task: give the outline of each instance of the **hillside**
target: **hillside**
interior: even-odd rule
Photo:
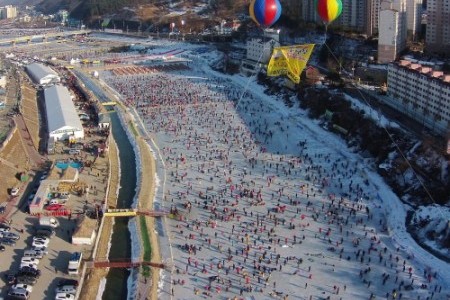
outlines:
[[[163,17],[184,16],[192,19],[194,15],[208,20],[233,18],[247,11],[249,0],[214,0],[208,1],[186,0],[179,1],[155,0],[39,0],[33,0],[23,1],[9,0],[9,2],[18,2],[22,5],[29,3],[32,4],[39,2],[36,6],[37,10],[47,14],[53,13],[61,9],[67,9],[70,13],[71,17],[78,19],[82,19],[87,22],[100,19],[107,18],[152,23],[160,21]],[[4,2],[8,2],[8,0],[0,0]]]

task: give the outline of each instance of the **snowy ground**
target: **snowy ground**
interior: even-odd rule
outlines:
[[[404,222],[406,213],[400,201],[378,175],[373,172],[360,156],[351,152],[339,138],[324,130],[297,107],[287,109],[281,101],[264,94],[262,87],[245,77],[223,75],[210,70],[205,60],[195,55],[189,71],[117,77],[102,73],[103,79],[127,98],[142,100],[127,102],[139,111],[144,122],[158,144],[165,161],[167,178],[165,194],[166,206],[173,205],[183,217],[182,221],[169,219],[168,225],[174,252],[173,290],[175,299],[213,298],[226,299],[241,295],[258,299],[284,298],[287,294],[291,299],[368,299],[371,294],[378,299],[395,296],[404,299],[449,298],[450,266],[426,253],[407,235]],[[167,50],[188,46],[167,44]],[[209,54],[208,61],[214,61],[214,55]]]
[[[450,254],[450,249],[442,247],[442,240],[448,240],[449,232],[450,208],[437,205],[431,205],[429,206],[420,206],[414,213],[410,223],[417,229],[417,233],[420,239],[421,240],[430,247],[438,251],[443,255],[448,257]]]

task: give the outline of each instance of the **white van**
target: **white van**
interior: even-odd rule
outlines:
[[[70,155],[77,155],[81,153],[82,152],[78,149],[70,149],[69,152]]]
[[[54,291],[57,293],[66,293],[75,295],[76,293],[76,287],[71,285],[64,285],[66,286],[59,287]]]
[[[11,298],[16,299],[28,299],[29,297],[29,292],[25,290],[21,289],[12,289],[8,292],[8,296]]]

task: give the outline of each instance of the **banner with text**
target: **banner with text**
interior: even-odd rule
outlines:
[[[293,82],[298,84],[300,81],[300,75],[304,69],[309,59],[315,44],[307,44],[303,45],[299,45],[280,47],[275,47],[273,51],[272,55],[267,68],[267,76],[275,76],[286,75]]]

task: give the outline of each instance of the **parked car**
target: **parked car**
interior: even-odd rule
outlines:
[[[63,293],[57,293],[55,297],[55,300],[67,300],[65,299],[70,300],[75,299],[75,296],[73,294]]]
[[[10,227],[0,227],[0,233],[10,232],[8,231],[10,231]]]
[[[37,281],[37,280],[36,276],[20,275],[15,278],[15,281],[18,283],[30,284],[31,285],[35,284]]]
[[[31,250],[37,251],[41,251],[42,253],[46,255],[47,253],[48,255],[48,251],[46,246],[33,246],[32,245]]]
[[[48,242],[45,242],[41,240],[34,240],[32,243],[32,247],[36,247],[36,246],[40,247],[44,246],[45,248],[48,244]]]
[[[16,241],[11,239],[6,238],[2,238],[1,241],[2,244],[10,246],[14,246],[16,245]]]
[[[37,264],[30,263],[24,262],[20,264],[20,268],[29,267],[29,268],[33,268],[37,270]]]
[[[21,259],[21,263],[27,263],[37,265],[39,264],[39,259],[32,257],[24,257]]]
[[[40,236],[33,236],[33,247],[35,244],[38,245],[43,246],[47,246],[50,240],[49,238]]]
[[[44,255],[45,254],[41,251],[29,250],[25,250],[24,253],[23,257],[30,257],[40,259],[42,259]]]
[[[28,291],[30,293],[32,292],[33,288],[31,285],[29,285],[22,283],[18,283],[11,286],[11,289],[22,289]]]
[[[75,295],[76,293],[76,288],[78,287],[71,285],[63,285],[65,286],[57,287],[55,291],[57,293],[66,293]]]
[[[51,211],[56,211],[62,209],[64,206],[60,204],[53,204],[46,206],[45,209]]]
[[[12,232],[7,232],[3,233],[3,238],[5,238],[13,240],[18,240],[20,239],[20,235],[17,234]]]
[[[6,207],[4,206],[0,206],[0,214],[4,214],[6,209]]]
[[[10,229],[11,229],[9,225],[5,223],[0,223],[0,227],[0,231],[2,231],[1,229],[6,229],[6,231],[10,231]]]
[[[10,190],[12,191],[10,192],[11,196],[17,196],[19,193],[20,189],[17,187],[14,188]]]
[[[8,285],[11,285],[16,283],[16,276],[14,274],[10,274],[6,273],[5,276],[5,280]]]
[[[22,276],[23,275],[28,276],[39,277],[41,275],[41,271],[37,269],[32,267],[27,266],[25,267],[20,268],[18,275],[18,276]]]
[[[36,241],[47,243],[50,242],[50,239],[45,237],[35,236],[33,236],[33,242]]]
[[[19,290],[14,289],[10,289],[8,293],[8,298],[11,299],[28,299],[29,297],[29,293],[28,291],[19,289]]]
[[[66,286],[69,285],[77,287],[79,283],[78,280],[72,279],[63,279],[58,282],[58,287]]]
[[[2,251],[2,252],[6,250],[5,246],[1,245],[0,246],[0,251]]]
[[[51,229],[38,229],[36,232],[35,236],[37,237],[46,238],[50,238],[54,236],[55,235],[55,231]]]

